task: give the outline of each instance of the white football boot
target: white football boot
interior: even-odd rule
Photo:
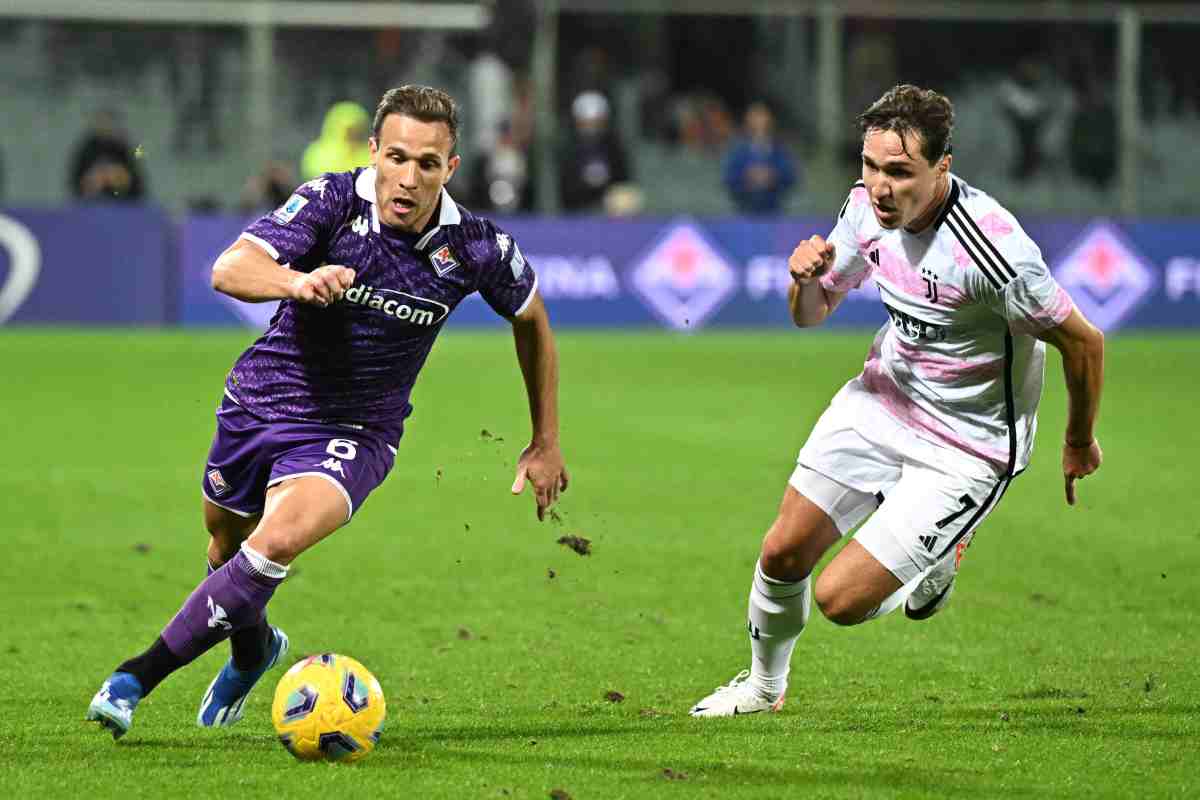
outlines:
[[[925,620],[946,607],[953,593],[957,571],[956,556],[952,553],[929,569],[927,573],[905,601],[905,615],[912,620]]]
[[[689,711],[689,715],[696,717],[723,717],[778,711],[784,706],[786,692],[773,699],[760,693],[750,682],[750,670],[743,670],[727,685],[719,686],[713,693],[696,703]]]

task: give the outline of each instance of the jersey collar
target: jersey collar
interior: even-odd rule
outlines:
[[[951,175],[949,177],[951,185],[948,195],[941,211],[931,227],[935,232],[943,223],[958,200],[960,195],[958,180],[955,176]]]
[[[444,226],[461,224],[461,214],[457,205],[444,187],[441,191],[438,224],[426,232],[414,246],[419,250],[426,248],[434,236]],[[373,166],[361,170],[355,181],[355,191],[358,196],[371,204],[373,231],[377,233],[381,230],[376,203],[375,183],[376,171]]]

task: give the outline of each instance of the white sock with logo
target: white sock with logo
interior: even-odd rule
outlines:
[[[765,575],[760,564],[756,564],[755,574],[749,598],[749,628],[752,658],[750,683],[762,694],[773,701],[786,691],[791,656],[797,640],[807,623],[811,606],[811,576],[797,582],[781,581]]]

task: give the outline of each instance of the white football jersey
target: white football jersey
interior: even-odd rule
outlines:
[[[1074,305],[1051,274],[1038,249],[1009,212],[989,196],[952,175],[947,204],[933,225],[919,234],[881,228],[873,212],[866,187],[860,182],[852,189],[830,238],[836,249],[833,267],[819,280],[826,289],[844,293],[872,276],[891,319],[876,335],[862,373],[845,386],[847,392],[873,400],[885,411],[926,439],[956,448],[987,462],[1001,475],[1013,476],[1028,464],[1036,427],[1036,413],[1042,388],[1045,345],[1033,335],[1064,322]]]

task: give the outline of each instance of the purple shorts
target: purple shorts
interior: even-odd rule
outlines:
[[[347,521],[385,478],[393,466],[396,450],[377,434],[345,426],[302,422],[268,422],[254,416],[226,395],[217,411],[217,428],[202,479],[202,493],[213,504],[246,518],[263,513],[267,488],[290,478],[312,475],[328,480],[339,489],[347,504]]]

